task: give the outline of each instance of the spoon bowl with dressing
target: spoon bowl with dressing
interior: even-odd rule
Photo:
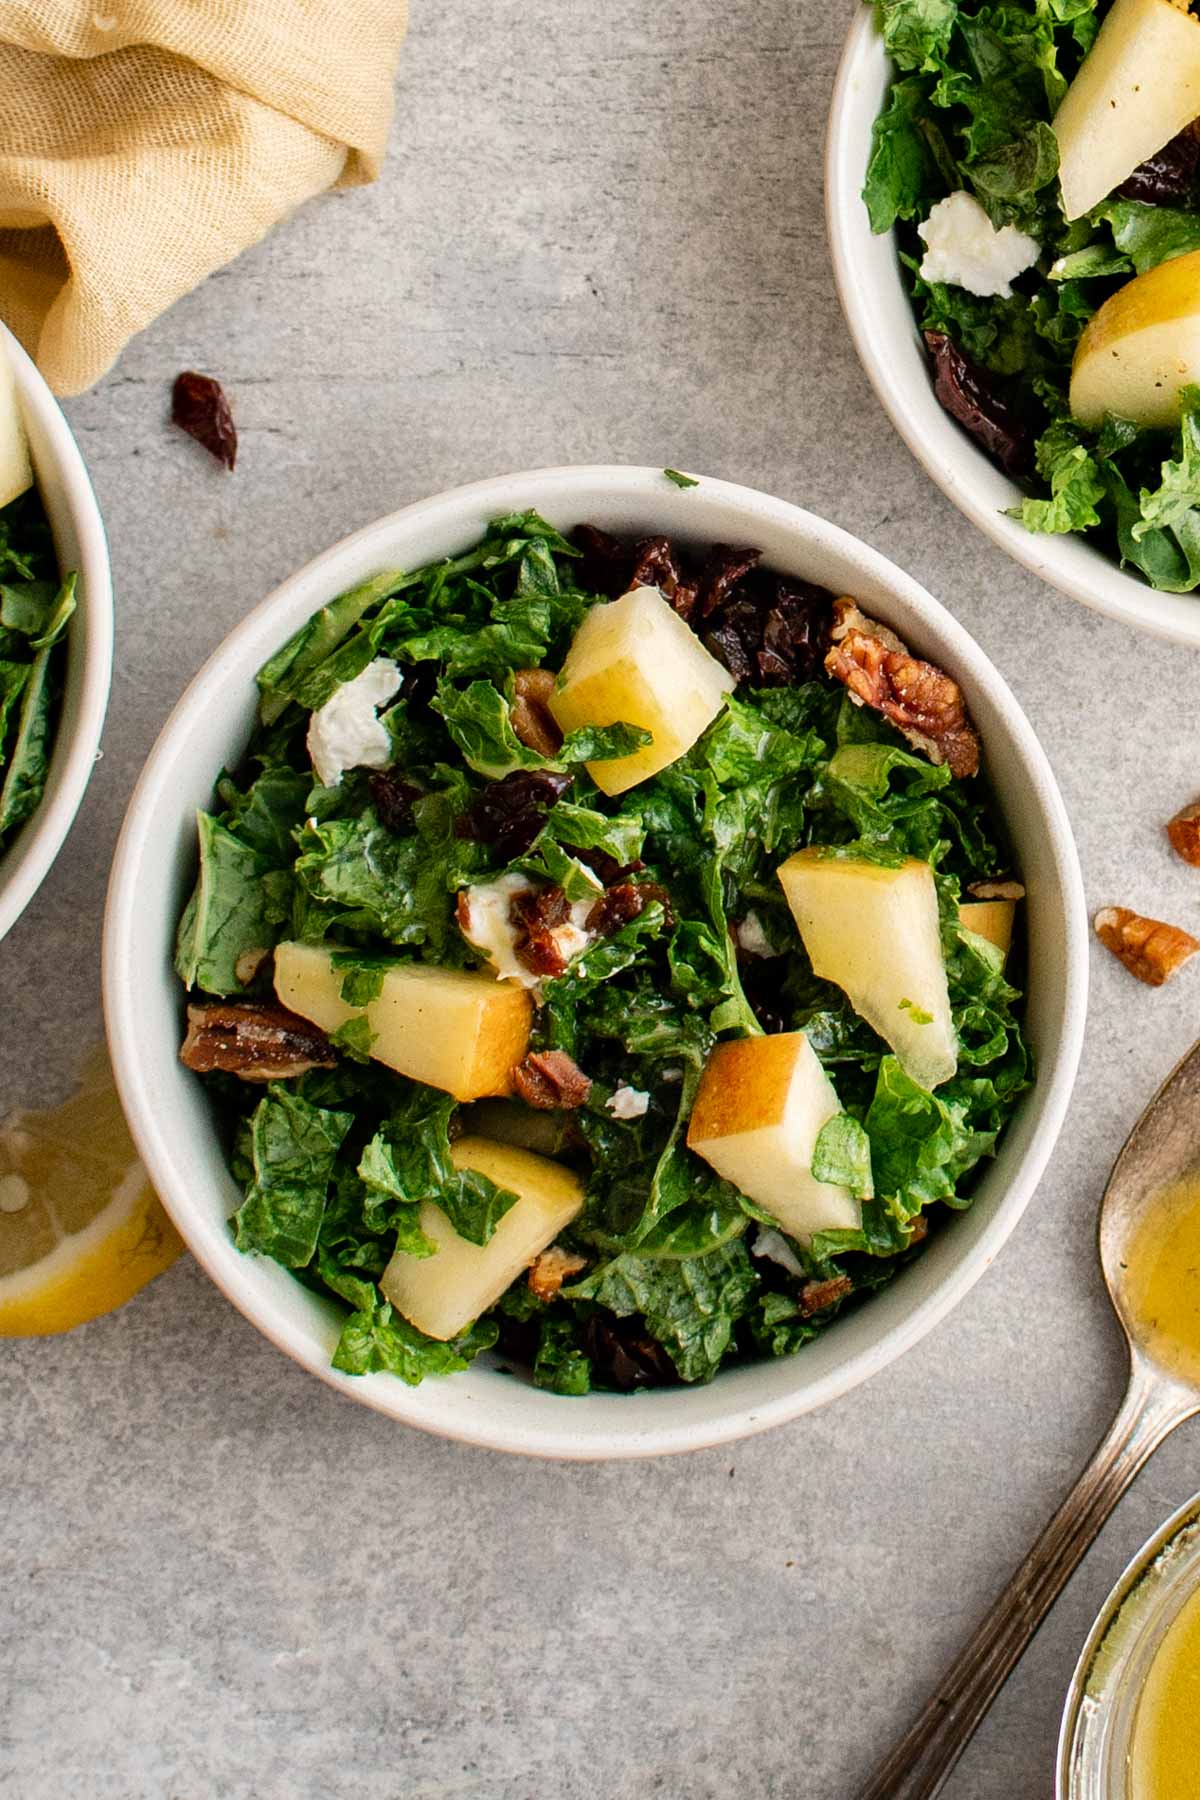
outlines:
[[[929,1800],[940,1791],[1001,1687],[1084,1554],[1146,1460],[1174,1427],[1200,1411],[1200,1047],[1198,1042],[1181,1061],[1138,1121],[1114,1165],[1100,1208],[1099,1252],[1108,1292],[1127,1339],[1130,1362],[1129,1386],[1116,1417],[1075,1485],[923,1711],[861,1793],[858,1800]],[[1060,1786],[1060,1800],[1077,1792],[1109,1796],[1121,1789],[1068,1790]],[[1200,1613],[1194,1631],[1200,1644]]]

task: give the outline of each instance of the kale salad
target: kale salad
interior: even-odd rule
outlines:
[[[188,994],[184,1062],[206,1082],[243,1201],[231,1225],[241,1250],[275,1259],[343,1312],[333,1366],[353,1374],[388,1370],[408,1382],[465,1368],[485,1348],[558,1395],[708,1381],[726,1364],[791,1354],[893,1277],[970,1195],[1032,1073],[1009,942],[1021,892],[958,685],[848,600],[763,567],[755,549],[621,540],[586,524],[565,536],[533,512],[498,519],[468,552],[411,572],[381,574],[321,609],[260,671],[257,729],[199,821],[199,878],[179,925],[175,965]]]
[[[875,129],[864,198],[875,232],[894,232],[940,404],[1026,492],[1014,514],[1033,533],[1077,533],[1159,590],[1190,593],[1200,585],[1200,124],[1191,116],[1200,86],[1200,15],[1186,0],[872,0],[896,72]]]
[[[0,510],[0,854],[10,846],[19,827],[32,815],[43,798],[65,669],[67,627],[75,609],[75,574],[60,579],[49,525],[36,489],[32,487]]]

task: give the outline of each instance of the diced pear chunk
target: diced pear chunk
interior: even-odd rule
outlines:
[[[960,926],[983,938],[1000,950],[1006,958],[1011,947],[1015,920],[1015,903],[1009,899],[962,903],[958,909]]]
[[[1091,49],[1067,91],[1053,123],[1060,154],[1060,176],[1065,215],[1071,221],[1091,210],[1200,114],[1200,21],[1171,0],[1115,0]]]
[[[778,868],[778,875],[815,973],[841,987],[853,1007],[892,1048],[910,1078],[929,1090],[949,1079],[957,1071],[956,1038],[951,1017],[934,878],[928,863],[912,858],[893,868],[816,847],[799,851]]]
[[[811,1173],[813,1149],[822,1127],[843,1108],[804,1032],[793,1032],[719,1042],[705,1065],[689,1125],[687,1144],[723,1177],[778,1220],[783,1230],[806,1245],[817,1231],[840,1228],[857,1229],[861,1223],[860,1204],[845,1187],[816,1180]]]
[[[526,1054],[533,1004],[527,990],[489,975],[401,961],[384,973],[381,993],[365,1007],[350,1006],[341,997],[343,971],[335,966],[327,949],[296,942],[284,942],[275,949],[275,990],[282,1004],[329,1032],[364,1014],[374,1035],[371,1056],[410,1078],[447,1091],[462,1101],[512,1092],[511,1070]]]
[[[1071,413],[1084,425],[1099,426],[1107,413],[1116,413],[1145,428],[1167,428],[1180,422],[1182,388],[1200,382],[1200,250],[1167,260],[1126,283],[1105,302],[1088,323],[1074,354],[1070,390]],[[1194,33],[1200,42],[1200,19]]]
[[[476,1170],[519,1197],[498,1224],[489,1242],[481,1247],[457,1235],[442,1209],[431,1201],[422,1201],[419,1220],[422,1231],[438,1247],[435,1255],[421,1259],[397,1250],[379,1282],[385,1296],[416,1328],[441,1341],[452,1339],[496,1302],[509,1286],[581,1211],[586,1191],[581,1177],[562,1166],[529,1151],[475,1137],[464,1137],[451,1146],[455,1168]]]
[[[656,587],[637,587],[615,601],[591,607],[577,631],[548,704],[563,733],[585,726],[604,726],[624,722],[650,731],[653,742],[630,755],[587,764],[589,774],[605,794],[616,795],[644,781],[685,754],[714,719],[735,683],[728,671],[713,658]]]
[[[32,486],[34,478],[28,444],[22,418],[12,363],[4,342],[0,339],[0,507],[5,506]]]

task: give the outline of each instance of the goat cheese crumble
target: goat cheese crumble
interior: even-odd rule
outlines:
[[[308,754],[322,787],[338,787],[346,770],[358,767],[382,769],[392,760],[391,740],[384,724],[376,717],[377,711],[398,693],[403,679],[398,665],[391,658],[377,658],[354,678],[342,684],[322,707],[312,713],[307,738]]]
[[[751,910],[734,927],[738,947],[744,954],[756,957],[767,958],[774,956],[775,952],[765,932],[761,920],[756,912]]]
[[[773,1261],[796,1278],[805,1278],[806,1271],[782,1233],[775,1229],[760,1226],[750,1246],[750,1252],[752,1256]]]
[[[953,284],[978,297],[1012,297],[1011,280],[1035,265],[1041,249],[1037,240],[1008,224],[997,231],[980,202],[961,189],[934,205],[926,222],[918,226],[918,233],[927,247],[919,272],[924,281]]]
[[[648,1092],[637,1090],[627,1085],[621,1085],[609,1096],[605,1103],[607,1108],[617,1120],[630,1121],[644,1116],[648,1109],[650,1097]]]

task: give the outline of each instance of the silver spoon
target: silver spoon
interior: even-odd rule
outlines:
[[[858,1800],[930,1800],[939,1793],[995,1698],[1082,1557],[1148,1457],[1175,1427],[1200,1410],[1200,1389],[1158,1363],[1139,1334],[1125,1297],[1123,1256],[1146,1205],[1200,1162],[1200,1046],[1197,1042],[1176,1068],[1135,1125],[1113,1168],[1099,1211],[1099,1249],[1106,1286],[1129,1343],[1130,1375],[1125,1397],[1112,1425],[1077,1482],[919,1717],[861,1792]]]

